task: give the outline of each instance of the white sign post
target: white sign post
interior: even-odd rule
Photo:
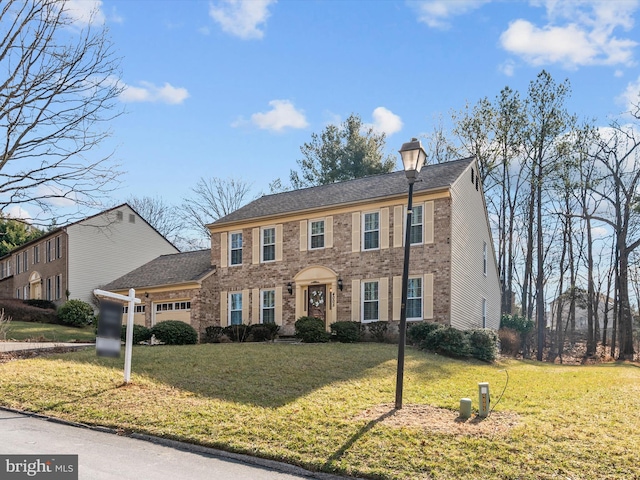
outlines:
[[[124,383],[126,384],[130,382],[131,370],[131,361],[133,337],[134,311],[135,305],[141,303],[140,299],[135,297],[135,290],[130,288],[128,296],[117,294],[99,289],[95,289],[93,293],[98,296],[115,299],[128,303],[128,310],[126,331],[125,348]]]

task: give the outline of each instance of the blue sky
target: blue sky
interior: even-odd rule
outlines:
[[[98,19],[107,24],[117,54],[122,57],[123,107],[126,113],[112,123],[113,135],[103,148],[115,150],[115,158],[126,172],[113,203],[131,196],[161,196],[166,202],[179,204],[200,177],[242,178],[253,185],[252,193],[268,192],[268,184],[277,177],[288,179],[289,170],[297,168],[301,145],[330,123],[338,123],[354,112],[387,136],[387,153],[395,153],[405,140],[431,132],[439,120],[487,95],[491,100],[507,85],[525,94],[529,83],[544,67],[558,82],[568,77],[573,88],[568,110],[603,125],[624,112],[640,90],[640,36],[636,27],[640,4],[637,0],[583,1],[561,0],[504,1],[492,0],[387,1],[243,0],[183,1],[142,0],[73,0],[70,4],[80,19],[91,7],[100,9]]]

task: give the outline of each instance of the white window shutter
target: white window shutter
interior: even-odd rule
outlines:
[[[380,249],[389,249],[389,238],[390,234],[389,229],[389,208],[385,207],[380,209]]]
[[[327,216],[325,219],[325,248],[332,248],[333,246],[333,216]]]
[[[393,279],[392,290],[393,288],[393,320],[398,321],[400,320],[401,309],[402,297],[402,276],[394,276]]]
[[[308,224],[307,220],[304,220],[300,221],[300,248],[299,248],[301,252],[306,251],[307,251],[308,243]]]
[[[433,284],[434,278],[433,274],[424,274],[424,289],[423,296],[424,294],[423,305],[423,318],[431,320],[434,318],[434,314],[433,310],[434,304]]]
[[[352,213],[352,252],[354,253],[360,251],[360,231],[361,225],[360,214],[360,212]]]
[[[434,244],[434,201],[429,201],[424,203],[423,216],[425,236],[424,243],[427,244]]]
[[[260,263],[260,250],[261,246],[260,237],[260,228],[252,228],[252,264],[256,265]]]
[[[223,231],[220,235],[220,267],[224,268],[228,266],[228,233]]]
[[[220,327],[224,327],[228,325],[228,291],[220,291]]]
[[[389,310],[388,303],[389,297],[388,278],[384,277],[379,279],[379,321],[389,321]]]
[[[394,207],[394,217],[393,240],[393,247],[398,248],[403,246],[403,235],[404,213],[404,207],[400,205]]]
[[[352,287],[351,310],[351,320],[355,322],[361,322],[360,309],[360,279],[352,279]]]
[[[276,261],[283,261],[283,224],[278,224],[275,228],[276,239],[275,258]]]

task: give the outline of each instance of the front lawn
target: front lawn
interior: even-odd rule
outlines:
[[[190,346],[134,347],[132,384],[122,387],[122,360],[99,358],[90,350],[0,364],[0,404],[85,423],[121,428],[289,462],[312,469],[374,478],[397,479],[484,479],[627,479],[640,477],[637,450],[640,440],[640,367],[630,364],[607,364],[591,366],[562,366],[510,360],[493,365],[447,359],[408,348],[406,357],[404,407],[400,412],[393,411],[397,346],[378,344],[213,344]],[[472,397],[474,409],[478,407],[477,382],[489,382],[495,409],[488,419],[463,422],[456,418],[460,397]]]
[[[6,341],[26,341],[49,342],[94,342],[96,337],[94,326],[89,326],[80,328],[54,324],[16,321],[11,321],[8,325],[8,330],[6,336]]]

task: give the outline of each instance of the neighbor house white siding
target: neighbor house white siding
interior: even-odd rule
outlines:
[[[486,328],[498,329],[500,322],[501,292],[494,250],[480,180],[476,189],[477,166],[474,161],[451,187],[452,206],[451,223],[452,232],[451,239],[451,325],[457,329],[483,328],[483,313],[486,314]],[[485,246],[486,244],[486,274],[484,256]],[[471,169],[473,169],[473,183]]]
[[[92,291],[137,268],[161,255],[177,253],[177,249],[130,208],[125,205],[79,222],[66,228],[68,236],[68,272],[70,299],[79,299],[90,303],[92,299]]]

